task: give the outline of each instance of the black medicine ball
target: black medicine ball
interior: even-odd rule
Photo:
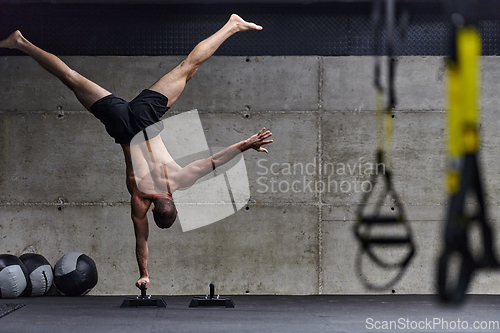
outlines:
[[[67,296],[78,296],[87,294],[98,283],[98,274],[96,266],[93,260],[85,254],[75,252],[71,252],[66,254],[58,261],[54,267],[54,281],[57,289]]]
[[[20,296],[41,296],[46,295],[48,291],[52,285],[54,276],[52,268],[49,262],[41,255],[32,253],[28,253],[20,256],[19,258],[26,266],[30,282],[29,286],[25,290]]]

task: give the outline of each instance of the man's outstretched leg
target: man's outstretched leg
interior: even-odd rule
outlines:
[[[187,82],[195,73],[202,63],[206,61],[218,48],[224,41],[232,35],[237,32],[249,30],[260,30],[263,28],[253,23],[247,22],[237,15],[233,14],[225,25],[216,33],[198,44],[191,52],[185,60],[170,72],[157,81],[150,89],[160,93],[168,98],[168,108],[175,102],[182,92]]]
[[[91,105],[103,97],[111,94],[109,92],[93,82],[87,79],[67,66],[64,62],[54,55],[47,52],[37,47],[24,38],[20,32],[16,31],[10,35],[7,39],[0,41],[0,47],[20,50],[28,54],[46,70],[58,78],[73,91],[80,102],[88,110],[90,110]]]

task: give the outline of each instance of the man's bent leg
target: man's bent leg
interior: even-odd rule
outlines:
[[[91,105],[103,97],[111,94],[109,92],[93,82],[89,80],[70,68],[60,59],[54,55],[47,52],[37,47],[24,38],[20,32],[16,31],[10,35],[7,39],[0,41],[0,47],[15,49],[22,51],[28,54],[46,70],[58,78],[73,91],[80,102],[88,110],[90,110]]]
[[[255,24],[247,22],[237,15],[233,14],[227,23],[216,33],[198,44],[191,52],[185,60],[170,72],[157,81],[150,89],[165,95],[168,99],[168,108],[175,102],[182,92],[188,80],[194,75],[197,70],[218,48],[224,41],[236,32],[248,30],[260,30],[263,28]]]

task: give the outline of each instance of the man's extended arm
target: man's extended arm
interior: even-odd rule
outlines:
[[[249,149],[253,149],[268,153],[267,149],[266,149],[261,146],[270,143],[274,140],[266,140],[273,134],[269,131],[265,131],[264,127],[260,132],[245,140],[241,141],[226,148],[205,159],[194,161],[182,169],[177,175],[176,179],[179,189],[187,188],[191,186],[199,179],[213,171],[213,169],[228,162],[240,153]]]

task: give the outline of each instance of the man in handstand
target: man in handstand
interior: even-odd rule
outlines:
[[[136,283],[137,288],[144,283],[147,289],[149,284],[148,263],[148,242],[149,229],[147,215],[150,205],[154,203],[153,214],[157,225],[161,228],[169,228],[176,219],[176,210],[172,200],[173,191],[190,187],[200,178],[212,171],[216,167],[229,161],[239,153],[251,148],[259,151],[268,152],[262,145],[272,142],[269,138],[272,134],[264,129],[248,139],[235,144],[208,158],[194,162],[182,168],[176,164],[168,153],[159,135],[149,135],[139,146],[131,145],[131,141],[140,131],[145,133],[148,127],[161,123],[160,119],[181,94],[187,82],[197,70],[217,49],[224,41],[236,32],[251,30],[262,30],[261,26],[245,21],[237,15],[233,14],[225,25],[216,33],[198,44],[191,52],[184,61],[131,101],[127,102],[111,93],[73,70],[57,57],[33,45],[18,31],[11,34],[7,39],[0,41],[0,47],[20,50],[28,54],[46,70],[57,77],[72,91],[83,106],[103,122],[107,131],[123,149],[126,164],[127,188],[131,196],[131,213],[136,239],[136,254],[140,273],[140,277]],[[134,170],[133,159],[138,153],[143,153],[143,159],[150,162],[149,171],[140,177],[135,174],[140,170]],[[157,158],[153,162],[145,156],[149,155]],[[143,192],[148,187],[156,190]]]

